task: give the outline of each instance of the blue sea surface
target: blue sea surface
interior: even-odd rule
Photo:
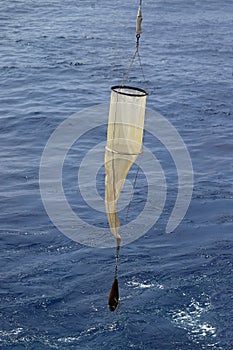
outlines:
[[[55,0],[48,1],[16,0],[6,1],[0,0],[0,180],[0,236],[1,242],[0,269],[0,346],[1,350],[98,349],[122,349],[195,350],[206,349],[233,350],[233,186],[232,182],[233,162],[233,30],[232,22],[233,2],[229,0],[188,1],[184,0],[143,0],[143,31],[140,41],[140,52],[148,92],[148,107],[159,112],[169,120],[181,135],[191,156],[194,172],[193,196],[186,216],[173,233],[166,234],[165,229],[177,192],[177,174],[167,150],[161,145],[153,146],[169,182],[165,210],[151,230],[138,240],[121,248],[119,266],[120,308],[112,314],[108,309],[107,300],[114,273],[114,249],[91,248],[70,240],[53,225],[42,203],[39,182],[39,170],[42,153],[51,134],[68,116],[97,104],[109,102],[111,86],[120,83],[135,48],[135,21],[139,1]],[[64,173],[64,187],[74,204],[77,193],[74,189],[77,177],[75,161],[70,153],[68,168]],[[139,66],[136,61],[129,77],[129,85],[144,87]],[[89,143],[105,141],[106,133],[101,132],[83,143],[83,155],[88,149]],[[88,206],[82,205],[79,216],[86,217],[91,216],[92,223],[104,221],[103,217],[90,215]],[[138,190],[140,201],[146,200],[147,191],[139,191],[144,177],[139,174]],[[104,169],[100,168],[100,194],[104,194]],[[145,135],[145,142],[150,142],[149,136]]]

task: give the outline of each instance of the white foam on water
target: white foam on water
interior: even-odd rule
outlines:
[[[219,344],[213,340],[217,337],[216,331],[216,327],[208,322],[203,321],[202,318],[203,314],[204,314],[211,310],[212,306],[208,298],[204,303],[192,298],[190,303],[184,310],[180,309],[176,310],[177,311],[172,312],[172,322],[176,324],[180,328],[187,330],[189,337],[196,343],[198,343],[206,338],[211,339],[208,345],[208,348],[213,348]]]
[[[127,282],[127,285],[132,287],[144,289],[156,287],[154,288],[163,289],[164,289],[164,286],[162,284],[156,283],[150,283],[146,280],[141,282],[137,281],[131,281]]]

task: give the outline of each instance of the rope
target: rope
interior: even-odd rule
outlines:
[[[146,83],[145,75],[144,74],[143,67],[141,62],[141,58],[138,50],[138,57],[141,71],[143,78],[143,82]]]
[[[141,60],[141,57],[139,51],[139,42],[140,34],[137,34],[137,38],[136,47],[135,51],[132,57],[127,69],[123,75],[123,77],[121,85],[124,86],[126,81],[127,81],[130,71],[136,57],[137,55],[139,62],[139,64],[141,72],[143,79],[144,84],[146,81],[145,77]]]
[[[136,57],[137,56],[138,56],[139,64],[141,71],[144,83],[146,82],[145,77],[143,70],[141,59],[139,52],[139,45],[140,35],[142,31],[141,27],[142,19],[142,13],[141,8],[142,4],[142,0],[140,0],[139,5],[137,17],[136,22],[136,48],[134,53],[129,64],[127,69],[123,75],[122,82],[122,84],[120,85],[124,86],[127,79],[128,79],[129,73]]]
[[[138,52],[138,47],[136,47],[136,49],[134,53],[127,69],[123,76],[122,82],[121,85],[124,86],[126,81],[128,78],[129,73],[131,68],[133,64],[135,59]]]
[[[117,279],[118,268],[119,254],[120,247],[120,243],[117,239],[116,241],[117,245],[116,246],[116,260],[115,271],[114,278]]]

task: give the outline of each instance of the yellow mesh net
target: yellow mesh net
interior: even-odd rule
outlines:
[[[109,113],[107,140],[105,156],[105,169],[106,173],[105,182],[105,201],[106,211],[110,228],[113,235],[119,240],[122,238],[119,233],[120,223],[117,210],[117,203],[128,173],[132,165],[142,150],[142,145],[144,124],[147,92],[138,88],[123,86],[116,86],[112,88]]]

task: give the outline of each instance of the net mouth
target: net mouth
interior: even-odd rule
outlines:
[[[148,95],[148,92],[145,90],[140,88],[129,86],[125,86],[116,85],[118,86],[113,86],[112,85],[111,90],[119,94],[130,96],[139,97],[143,97]]]

